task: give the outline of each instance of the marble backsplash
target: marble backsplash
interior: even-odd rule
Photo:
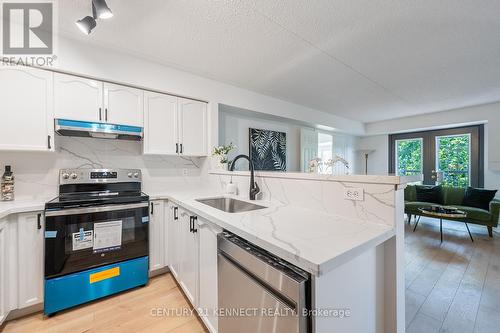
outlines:
[[[43,201],[57,196],[58,188],[59,170],[65,168],[138,168],[142,170],[143,178],[143,191],[152,195],[187,189],[198,188],[202,185],[214,189],[214,193],[224,193],[226,185],[230,180],[238,186],[239,196],[248,199],[249,185],[249,177],[238,175],[208,175],[211,164],[211,158],[193,158],[173,156],[142,155],[142,142],[108,140],[57,136],[55,152],[0,152],[0,168],[11,165],[15,175],[15,195],[17,201],[32,200]],[[344,216],[393,226],[397,215],[403,220],[403,212],[395,213],[395,185],[354,183],[335,181],[315,181],[300,179],[256,177],[256,181],[261,189],[258,199],[272,201],[280,206],[292,206],[301,207],[324,213]],[[365,197],[363,201],[353,201],[344,199],[344,190],[349,187],[364,188]]]
[[[0,152],[0,167],[3,173],[4,165],[11,165],[15,176],[15,194],[16,200],[43,200],[57,196],[58,189],[59,170],[65,168],[138,168],[142,170],[143,178],[143,191],[147,193],[165,192],[171,189],[177,189],[201,183],[208,159],[171,156],[142,155],[142,142],[56,136],[55,143],[55,152]]]
[[[262,200],[271,201],[281,206],[292,206],[301,207],[319,212],[336,215],[389,225],[394,225],[397,216],[404,220],[403,212],[397,212],[395,185],[386,184],[356,183],[333,181],[314,181],[301,179],[285,178],[255,177],[255,179],[262,192],[256,198]],[[214,175],[209,175],[211,184],[223,192],[230,181],[238,187],[238,195],[244,198],[249,198],[249,176]],[[344,192],[346,188],[364,188],[364,201],[359,201],[348,200],[344,198]]]

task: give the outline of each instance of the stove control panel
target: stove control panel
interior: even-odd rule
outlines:
[[[109,183],[132,182],[141,182],[142,178],[141,170],[137,169],[64,169],[60,171],[60,185],[69,184],[101,183]]]

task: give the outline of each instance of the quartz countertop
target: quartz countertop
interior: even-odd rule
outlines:
[[[0,219],[12,214],[28,212],[39,211],[43,211],[45,206],[45,202],[51,199],[41,199],[33,200],[24,199],[20,200],[0,202]]]
[[[200,187],[196,189],[150,194],[151,200],[159,200],[168,199],[203,218],[247,240],[284,259],[314,275],[321,275],[350,260],[359,254],[384,242],[395,235],[394,228],[388,225],[326,213],[304,208],[279,203],[257,200],[251,202],[268,208],[253,211],[238,213],[227,213],[196,201],[203,198],[220,197],[220,193],[212,189]],[[4,218],[10,214],[38,211],[43,211],[46,200],[18,200],[10,202],[0,202],[0,218]],[[234,197],[240,200],[248,201],[239,197]]]
[[[167,199],[172,201],[199,216],[255,244],[305,270],[314,275],[321,275],[350,260],[359,254],[382,243],[395,235],[394,228],[388,225],[334,215],[298,207],[258,200],[251,202],[268,208],[240,213],[227,213],[196,201],[198,199],[221,197],[218,192],[208,189],[196,189],[198,190],[175,191],[167,193],[150,195],[151,199]],[[247,200],[235,197],[240,200]]]

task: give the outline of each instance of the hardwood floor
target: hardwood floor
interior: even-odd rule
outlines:
[[[73,333],[88,332],[138,332],[193,333],[208,332],[195,314],[189,314],[184,316],[180,315],[181,311],[192,309],[170,274],[165,274],[151,279],[147,287],[139,288],[69,310],[48,318],[39,313],[7,322],[2,332],[7,333],[17,332],[21,333],[34,332],[38,333],[69,332]],[[162,309],[171,309],[173,314],[160,316],[155,314],[169,314]]]
[[[413,232],[413,218],[411,227],[406,223],[405,237],[406,251],[406,325],[408,333],[427,333],[442,332],[465,333],[479,333],[500,332],[500,233],[494,230],[494,238],[489,238],[486,227],[469,225],[475,242],[470,241],[465,225],[461,223],[443,221],[443,244],[440,243],[439,228],[439,220],[426,218],[422,218],[415,232]]]

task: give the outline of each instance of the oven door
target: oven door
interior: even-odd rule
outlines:
[[[148,240],[149,218],[148,201],[136,203],[66,209],[55,211],[46,211],[45,242],[45,278],[52,278],[109,264],[144,256],[148,256],[149,250]]]

